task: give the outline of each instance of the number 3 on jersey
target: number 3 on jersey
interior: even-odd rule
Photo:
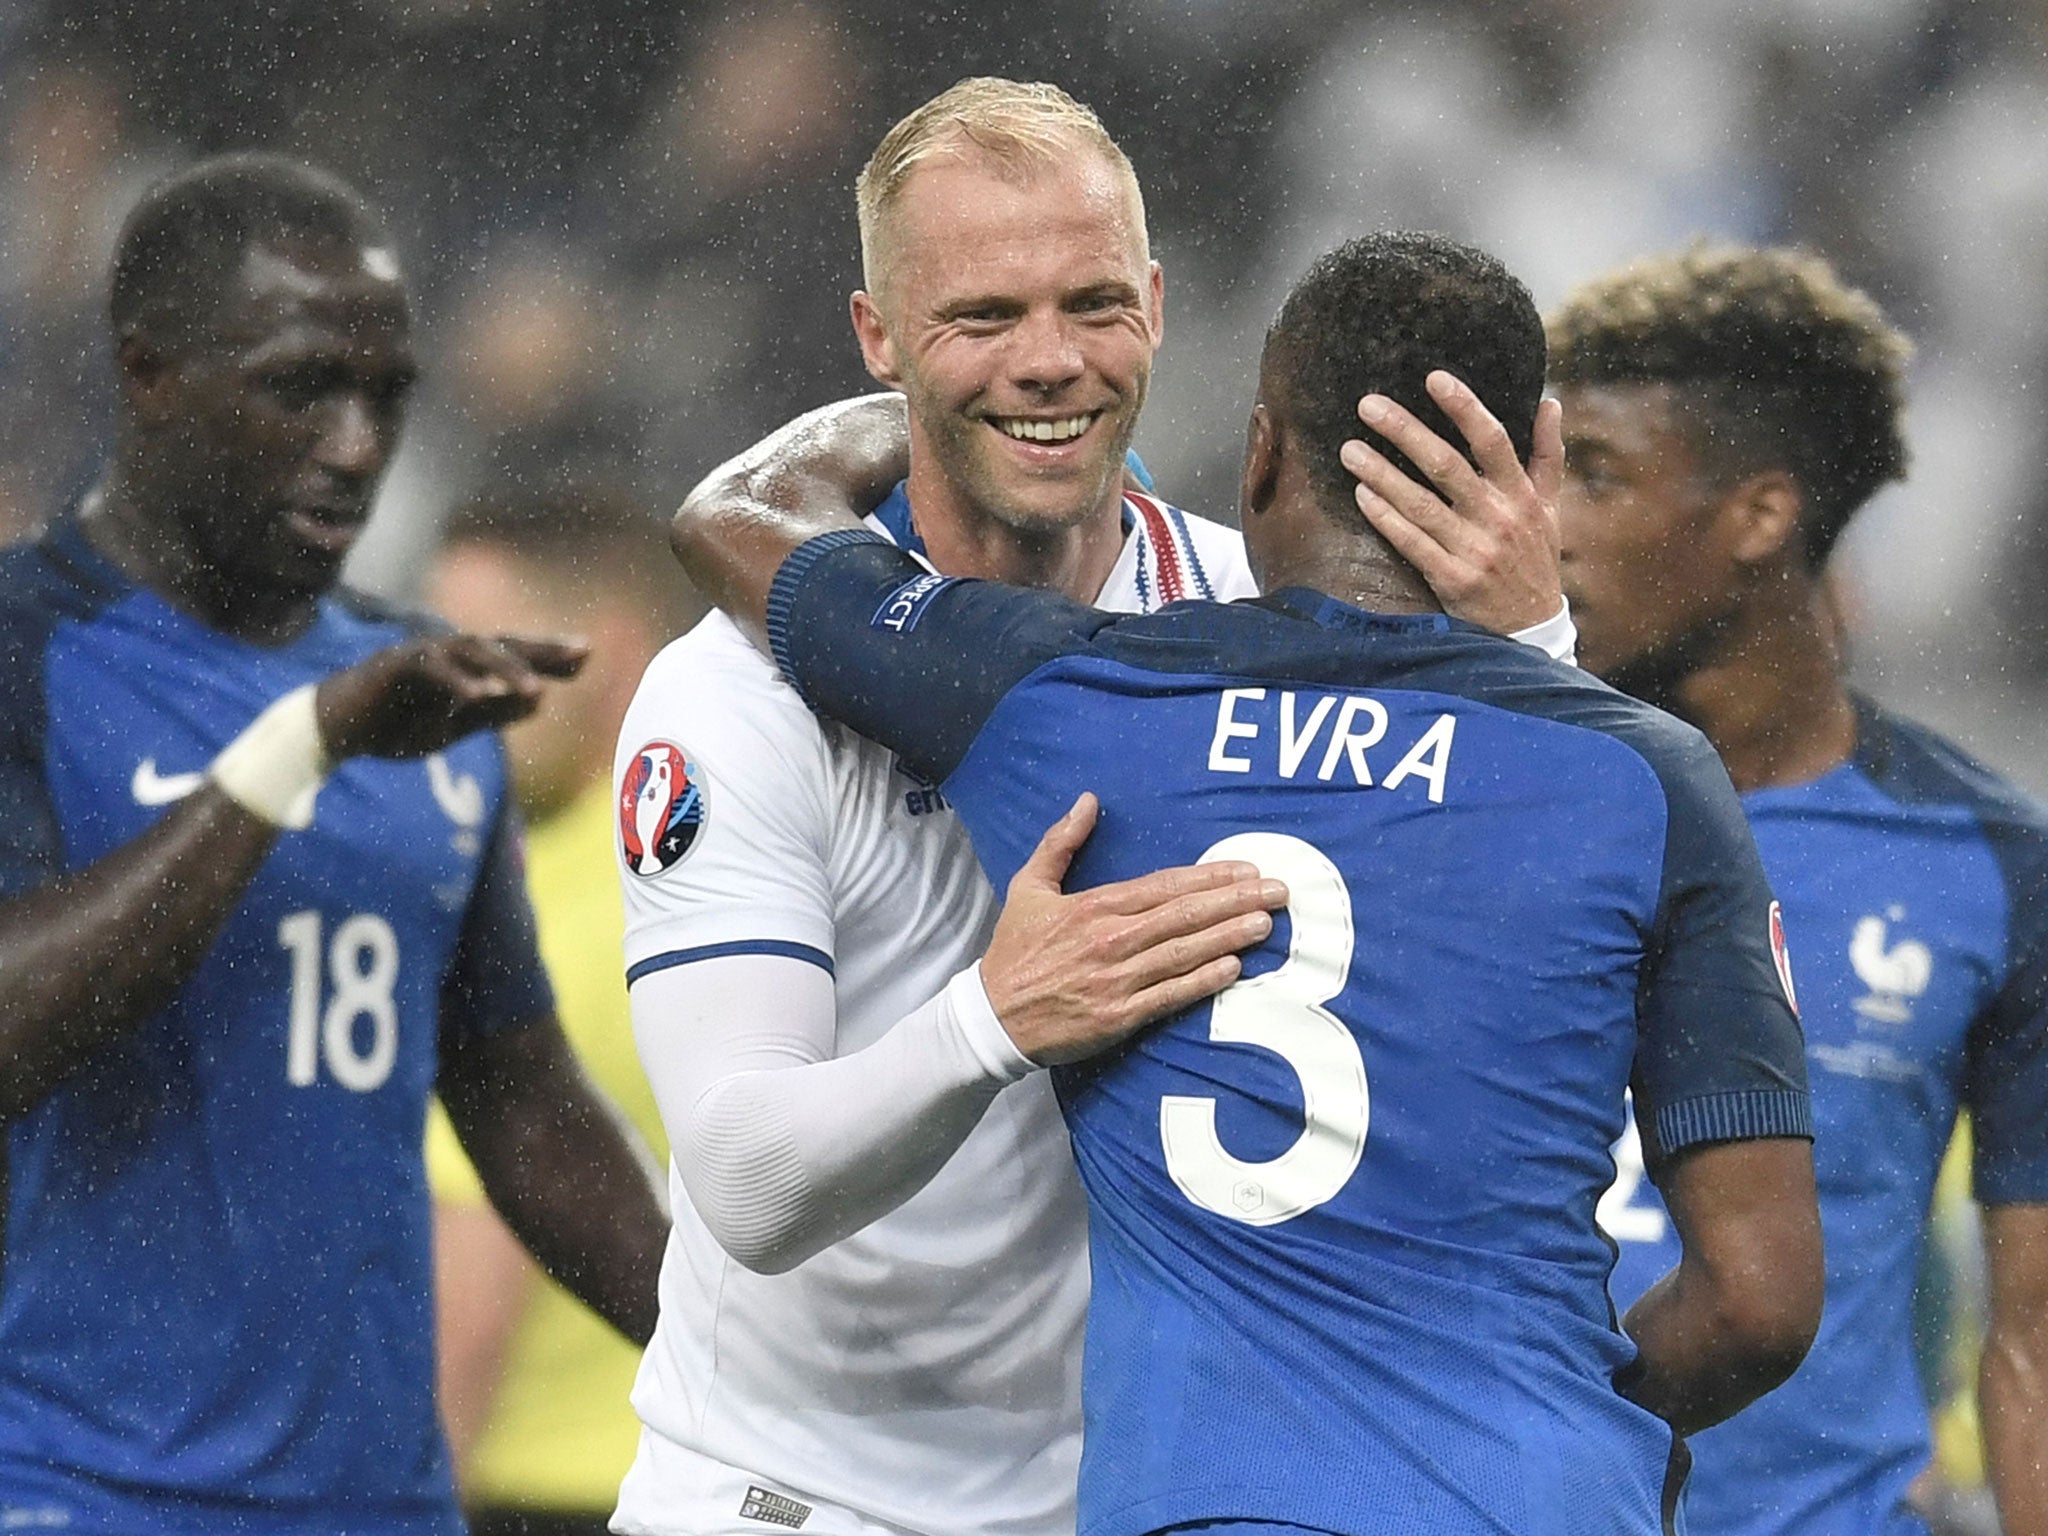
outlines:
[[[1213,1000],[1210,1039],[1258,1046],[1280,1055],[1301,1079],[1305,1127],[1293,1145],[1277,1157],[1260,1163],[1240,1160],[1224,1149],[1216,1133],[1215,1099],[1169,1095],[1160,1102],[1160,1131],[1167,1170],[1181,1190],[1196,1205],[1230,1219],[1261,1227],[1287,1221],[1329,1201],[1346,1185],[1362,1157],[1369,1123],[1368,1083],[1361,1053],[1352,1032],[1323,1005],[1343,990],[1355,945],[1351,901],[1343,876],[1325,854],[1302,839],[1280,834],[1247,832],[1218,841],[1196,861],[1244,860],[1289,886],[1292,933],[1287,959],[1273,972],[1235,982]]]
[[[309,909],[291,914],[280,921],[277,938],[292,958],[286,1077],[293,1086],[312,1086],[323,1058],[330,1076],[354,1092],[369,1092],[381,1087],[390,1076],[398,1050],[398,1021],[394,991],[399,965],[398,941],[389,923],[379,915],[359,912],[336,925],[327,952],[328,1002],[322,1011],[321,913]],[[369,1021],[368,1049],[357,1051],[357,1020]]]

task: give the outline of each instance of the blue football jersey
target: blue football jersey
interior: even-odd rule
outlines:
[[[1191,1522],[1242,1518],[1344,1533],[1643,1533],[1675,1528],[1683,1455],[1667,1425],[1613,1389],[1635,1348],[1615,1326],[1604,1289],[1612,1254],[1592,1220],[1630,1083],[1672,1151],[1706,1140],[1811,1133],[1799,1036],[1773,961],[1771,897],[1724,772],[1698,733],[1526,648],[1439,617],[1378,617],[1309,592],[1118,619],[1040,593],[916,574],[899,555],[839,535],[804,546],[777,578],[770,624],[784,668],[815,703],[940,778],[999,888],[1081,790],[1098,792],[1104,812],[1071,877],[1083,887],[1199,860],[1245,858],[1290,885],[1290,908],[1236,985],[1105,1055],[1055,1074],[1089,1205],[1093,1285],[1084,1370],[1083,1536],[1131,1536]]]
[[[1743,799],[1760,851],[1780,895],[1796,961],[1817,1125],[1816,1172],[1828,1262],[1826,1307],[1815,1347],[1790,1381],[1725,1423],[1695,1437],[1690,1516],[1699,1536],[1903,1536],[1925,1530],[1906,1502],[1907,1487],[1929,1459],[1929,1417],[1913,1362],[1911,1310],[1924,1218],[1960,1102],[1970,1105],[1977,1128],[1976,1193],[1988,1203],[2048,1201],[2048,823],[2039,809],[1934,734],[1859,701],[1857,745],[1851,760],[1809,784],[1756,791]],[[1678,1245],[1660,1202],[1625,1143],[1617,1159],[1623,1175],[1600,1214],[1621,1247],[1612,1292],[1623,1309],[1677,1260]]]
[[[320,790],[311,829],[284,833],[193,976],[159,1015],[95,1056],[6,1134],[4,1248],[0,1248],[0,1525],[110,1536],[200,1532],[449,1533],[461,1530],[434,1405],[429,1210],[420,1147],[440,1028],[490,1031],[520,1025],[552,1009],[534,946],[499,746],[481,734],[424,761],[350,760]],[[146,830],[268,702],[399,640],[412,628],[355,600],[323,600],[311,628],[290,644],[263,648],[224,636],[127,581],[66,521],[40,544],[0,555],[0,897],[13,896],[100,860]]]

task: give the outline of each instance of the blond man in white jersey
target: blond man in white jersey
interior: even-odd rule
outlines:
[[[726,620],[716,614],[655,659],[623,728],[618,762],[628,967],[636,1035],[673,1144],[676,1222],[661,1276],[662,1319],[633,1395],[645,1429],[612,1529],[663,1536],[718,1536],[788,1527],[840,1536],[1063,1536],[1073,1530],[1081,1329],[1087,1291],[1084,1210],[1044,1066],[1094,1054],[1174,1004],[1223,987],[1285,893],[1245,866],[1183,871],[1067,899],[1057,885],[1093,819],[1087,802],[1057,828],[1000,910],[948,805],[876,746],[820,721]],[[1253,593],[1237,534],[1122,489],[1122,468],[1161,333],[1161,287],[1131,166],[1091,113],[1052,87],[969,80],[915,111],[887,135],[859,182],[865,289],[853,297],[853,322],[871,373],[908,401],[909,473],[873,522],[943,572],[1046,585],[1117,610],[1142,611],[1183,596],[1228,600]],[[895,474],[871,407],[800,422],[699,489],[712,496],[880,495]],[[1554,576],[1481,616],[1525,621],[1556,609]]]

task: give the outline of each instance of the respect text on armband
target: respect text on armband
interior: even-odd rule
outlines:
[[[871,622],[871,627],[891,631],[901,636],[914,630],[932,600],[947,587],[956,583],[958,579],[928,572],[911,579],[895,589],[878,608]]]
[[[1450,771],[1457,722],[1454,714],[1440,713],[1412,739],[1385,742],[1392,718],[1383,702],[1364,694],[1312,694],[1262,688],[1234,688],[1221,691],[1206,766],[1212,773],[1249,774],[1255,769],[1287,781],[1305,775],[1337,787],[1377,787],[1390,790],[1412,783],[1433,803],[1442,804]]]

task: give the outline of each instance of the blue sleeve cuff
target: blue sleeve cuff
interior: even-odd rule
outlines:
[[[1756,1089],[1725,1092],[1687,1099],[1660,1107],[1653,1120],[1659,1152],[1667,1156],[1685,1148],[1704,1143],[1779,1137],[1813,1138],[1814,1134],[1810,1094],[1801,1089]]]
[[[801,583],[820,560],[836,550],[858,544],[890,542],[864,527],[835,530],[808,540],[790,553],[778,570],[771,585],[766,612],[766,623],[773,659],[798,692],[810,702],[791,664],[790,641],[790,622],[795,599]]]

